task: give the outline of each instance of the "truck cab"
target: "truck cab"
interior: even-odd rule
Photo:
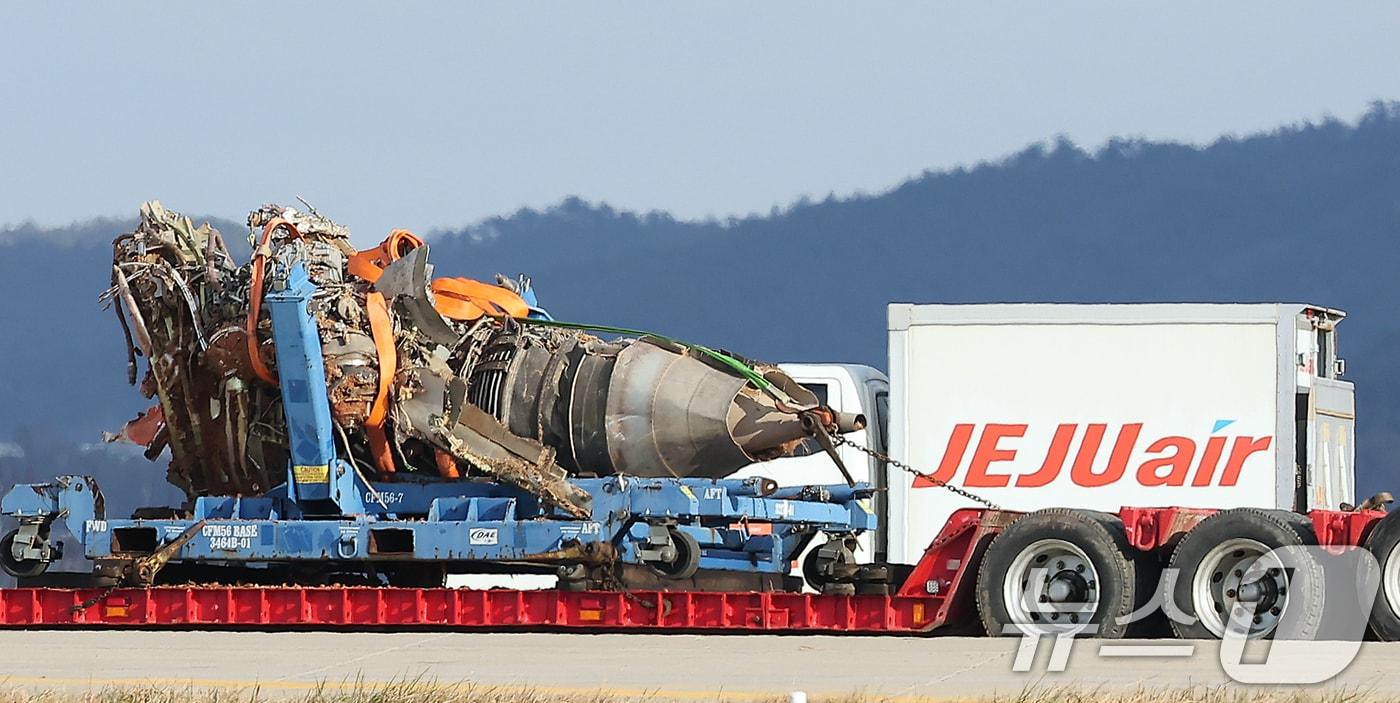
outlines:
[[[851,443],[884,453],[888,445],[888,416],[890,389],[888,378],[876,368],[860,364],[784,363],[779,367],[803,386],[814,393],[819,401],[836,411],[865,415],[867,428],[845,436]],[[792,456],[750,465],[734,475],[738,478],[758,476],[774,479],[780,486],[844,483],[844,477],[814,439],[808,438]],[[885,493],[887,478],[883,463],[855,447],[842,445],[836,449],[856,482],[867,482],[879,488],[872,500],[874,513],[882,518],[886,514]],[[881,528],[861,538],[861,561],[881,560],[886,552],[885,531]]]

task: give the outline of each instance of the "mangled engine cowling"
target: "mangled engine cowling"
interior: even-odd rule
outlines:
[[[160,402],[114,437],[142,443],[152,459],[168,446],[171,452],[170,480],[190,495],[259,494],[286,480],[288,435],[283,416],[272,330],[262,299],[283,289],[293,269],[304,269],[316,290],[309,305],[325,357],[327,390],[343,456],[368,478],[415,477],[436,480],[485,478],[512,483],[576,515],[588,515],[587,496],[565,480],[569,474],[723,478],[751,462],[782,456],[808,435],[857,429],[858,419],[837,417],[775,367],[753,365],[716,351],[649,336],[606,341],[574,326],[554,322],[534,305],[527,279],[490,284],[461,278],[432,278],[424,243],[400,229],[377,248],[355,251],[346,229],[315,213],[267,205],[248,217],[255,254],[247,265],[235,265],[218,232],[148,202],[137,230],[114,241],[113,285],[107,297],[116,303],[130,351],[129,376],[135,382],[139,356],[148,360],[142,391]]]
[[[471,372],[468,401],[490,413],[515,434],[536,439],[558,450],[557,461],[566,469],[578,473],[720,478],[754,462],[783,455],[787,446],[806,435],[796,413],[778,409],[775,399],[706,355],[655,338],[605,342],[582,335],[544,333],[527,329],[498,335],[486,349],[485,357]],[[780,377],[775,368],[767,370],[770,377]]]

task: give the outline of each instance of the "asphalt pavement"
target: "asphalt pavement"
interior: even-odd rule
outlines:
[[[1052,640],[1039,642],[1033,658],[1019,640],[990,638],[725,635],[398,633],[288,633],[112,631],[0,631],[0,687],[74,690],[150,684],[202,688],[260,688],[266,692],[298,692],[324,685],[336,687],[410,680],[556,692],[605,692],[626,696],[695,700],[702,699],[755,700],[799,690],[815,697],[861,692],[900,701],[928,697],[964,697],[1068,686],[1115,691],[1233,685],[1220,664],[1219,644],[1211,642],[1081,640],[1074,642],[1062,672],[1053,672]],[[1367,643],[1347,670],[1321,687],[1400,696],[1400,644]],[[1339,643],[1311,643],[1316,649],[1277,653],[1284,670],[1296,672],[1347,646]],[[1019,654],[1030,670],[1013,671]]]

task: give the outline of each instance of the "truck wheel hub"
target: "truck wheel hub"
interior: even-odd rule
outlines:
[[[1018,554],[1007,574],[1003,594],[1010,621],[1024,628],[1037,626],[1062,628],[1088,625],[1100,606],[1099,576],[1087,554],[1082,548],[1066,540],[1046,539],[1030,544]]]
[[[1261,637],[1273,631],[1280,621],[1288,601],[1288,575],[1283,565],[1268,546],[1255,540],[1240,538],[1225,541],[1208,552],[1193,579],[1193,604],[1197,618],[1217,637],[1223,637],[1227,628],[1250,637]]]

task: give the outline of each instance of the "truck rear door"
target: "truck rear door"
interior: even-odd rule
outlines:
[[[1306,470],[1307,490],[1307,509],[1336,509],[1343,504],[1355,505],[1354,462],[1355,413],[1354,390],[1351,383],[1316,377],[1313,381],[1306,421],[1306,434],[1310,451],[1305,455],[1309,463]]]

